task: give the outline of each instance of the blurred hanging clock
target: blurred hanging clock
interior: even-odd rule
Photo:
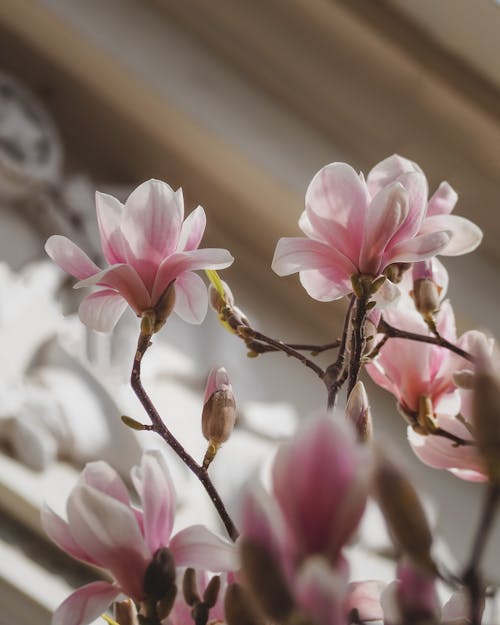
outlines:
[[[0,72],[0,197],[11,199],[25,195],[56,183],[60,178],[62,158],[62,149],[60,140],[53,122],[43,106],[32,93],[17,81],[4,72]]]

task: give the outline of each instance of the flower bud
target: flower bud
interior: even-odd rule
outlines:
[[[491,357],[484,348],[476,359],[477,366],[474,383],[473,404],[473,415],[476,439],[480,452],[484,459],[488,476],[493,483],[500,484],[500,380],[497,373],[494,369]]]
[[[237,583],[233,583],[226,590],[224,605],[224,609],[225,619],[228,625],[264,625],[264,622],[260,615],[257,613],[253,602],[244,588]]]
[[[436,283],[429,279],[414,280],[413,287],[413,298],[415,302],[416,309],[425,317],[432,315],[438,312],[440,307],[440,300],[438,287]]]
[[[174,308],[176,300],[175,281],[174,279],[167,287],[159,299],[154,309],[154,315],[155,319],[154,328],[154,333],[157,333],[161,329],[172,312]]]
[[[400,283],[402,279],[404,274],[410,267],[410,263],[394,263],[387,266],[383,272],[384,275],[392,282],[396,284]]]
[[[131,599],[125,599],[127,600],[119,601],[115,602],[114,607],[114,614],[115,620],[118,625],[138,625],[138,619],[136,607]]]
[[[144,592],[147,598],[153,599],[159,601],[171,594],[171,589],[175,586],[176,572],[174,559],[169,549],[164,546],[156,551],[151,562],[148,566],[145,573],[143,582]]]
[[[183,583],[182,588],[183,592],[183,596],[188,606],[192,607],[201,601],[198,591],[196,577],[196,573],[193,568],[189,567],[185,571],[183,579]]]
[[[220,445],[228,439],[232,432],[234,427],[236,415],[236,406],[234,397],[227,373],[224,367],[213,368],[208,377],[206,386],[202,416],[202,430],[204,437],[209,441],[209,447],[206,453],[203,465],[206,469],[214,457]]]
[[[373,435],[373,430],[371,413],[365,388],[362,382],[358,381],[350,393],[346,408],[346,417],[354,426],[357,436],[357,440],[362,443],[371,442]]]
[[[374,474],[374,484],[375,494],[394,541],[413,561],[418,566],[423,570],[431,573],[435,572],[435,565],[431,557],[432,536],[425,513],[419,498],[413,486],[400,469],[379,453]]]

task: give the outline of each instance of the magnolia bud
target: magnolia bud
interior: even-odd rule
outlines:
[[[209,444],[203,463],[204,468],[207,468],[215,456],[220,445],[228,439],[232,432],[234,427],[236,415],[236,406],[234,397],[227,373],[224,367],[221,367],[212,369],[208,377],[205,393],[204,404],[202,415],[202,430],[204,437],[208,440]]]
[[[130,598],[123,601],[119,601],[115,602],[114,607],[114,616],[115,620],[118,625],[138,625],[138,619],[136,607]]]
[[[411,266],[410,263],[393,263],[386,267],[383,273],[392,283],[398,284],[402,279],[404,274],[409,268]]]
[[[373,436],[373,430],[371,413],[365,388],[362,382],[358,381],[350,393],[346,408],[346,417],[354,426],[357,436],[358,441],[363,443],[370,442]]]
[[[209,301],[211,306],[216,312],[220,313],[225,306],[234,307],[234,297],[228,284],[219,278],[217,286],[212,282],[210,283],[208,292],[209,294]],[[223,295],[219,292],[222,291]]]
[[[419,498],[413,486],[400,469],[379,453],[374,473],[374,482],[375,494],[394,541],[413,561],[419,567],[428,572],[435,573],[435,565],[431,557],[432,536],[425,513]]]
[[[415,302],[416,309],[425,317],[433,314],[439,311],[440,305],[439,289],[436,283],[429,279],[414,280],[413,287],[413,298]]]
[[[174,308],[176,300],[175,283],[174,279],[166,288],[160,297],[154,309],[154,315],[155,319],[154,328],[154,333],[157,333],[161,329],[172,312]]]
[[[184,573],[182,589],[184,598],[188,606],[192,607],[201,601],[198,591],[196,577],[196,573],[193,568],[189,567]]]
[[[164,547],[157,550],[146,570],[143,582],[144,592],[147,597],[159,601],[171,593],[171,589],[175,586],[176,572],[174,559],[169,549]]]
[[[264,621],[257,612],[246,590],[237,583],[233,583],[227,589],[225,594],[224,609],[225,619],[228,625],[263,625]]]
[[[493,483],[500,484],[500,380],[493,368],[493,364],[490,356],[484,348],[476,360],[477,368],[474,383],[473,406],[473,414],[476,438],[479,450],[484,459],[488,476]]]

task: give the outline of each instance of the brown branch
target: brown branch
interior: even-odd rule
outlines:
[[[355,299],[355,295],[351,295],[349,304],[346,312],[338,355],[336,360],[325,371],[324,381],[328,392],[327,409],[333,409],[335,405],[338,392],[348,377],[345,368],[345,360],[350,323]]]
[[[238,537],[238,532],[208,474],[206,470],[195,461],[193,457],[189,454],[166,426],[144,388],[141,379],[141,365],[143,356],[151,344],[152,334],[141,330],[131,373],[131,386],[149,417],[152,425],[150,429],[160,435],[163,439],[196,476],[202,484],[215,507],[230,537],[234,542]]]

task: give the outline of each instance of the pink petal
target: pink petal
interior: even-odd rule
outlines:
[[[192,566],[215,572],[234,571],[240,568],[238,560],[236,547],[231,543],[214,534],[203,525],[193,525],[182,530],[173,537],[168,546],[172,553],[177,566]]]
[[[396,182],[382,189],[372,201],[368,210],[364,231],[363,241],[359,258],[359,267],[362,273],[378,274],[381,269],[380,265],[385,248],[395,233],[407,217],[408,211],[408,196],[403,186]]]
[[[305,290],[310,296],[318,301],[333,301],[346,295],[352,291],[352,283],[349,275],[334,268],[319,270],[313,269],[300,272],[300,281]]]
[[[104,581],[97,581],[89,584],[80,588],[70,595],[58,608],[54,614],[52,620],[52,625],[86,625],[92,622],[105,612],[110,605],[121,592],[120,588]]]
[[[207,288],[203,280],[195,273],[189,271],[183,273],[176,279],[175,286],[175,291],[176,297],[174,310],[176,314],[188,323],[197,324],[202,323],[205,318],[208,307],[208,299]]]
[[[308,559],[300,570],[295,580],[294,594],[300,607],[311,617],[313,622],[324,624],[338,624],[346,622],[345,611],[346,580],[344,575],[336,569],[330,567],[326,559],[318,557]]]
[[[110,265],[127,262],[127,244],[123,237],[120,227],[121,220],[123,215],[124,208],[120,201],[112,196],[104,193],[96,192],[95,196],[97,217],[102,248],[105,258]]]
[[[41,511],[41,521],[44,530],[51,540],[57,544],[59,548],[75,558],[93,565],[97,564],[96,560],[87,554],[87,553],[74,539],[68,524],[47,505],[43,504]]]
[[[74,284],[74,288],[81,288],[89,286],[98,285],[108,287],[117,291],[129,304],[137,314],[152,307],[151,299],[147,290],[143,282],[133,267],[126,264],[116,265],[104,270],[93,276]]]
[[[88,278],[101,271],[99,267],[74,243],[66,237],[59,235],[53,235],[47,241],[45,245],[45,249],[50,258],[63,270],[73,276],[81,280]]]
[[[415,172],[402,174],[396,180],[404,187],[408,194],[408,212],[406,218],[389,243],[388,247],[392,247],[414,237],[417,233],[426,214],[428,187],[426,178],[422,173]]]
[[[142,580],[147,565],[152,555],[145,542],[133,511],[130,507],[96,489],[84,484],[78,484],[69,497],[67,507],[68,519],[72,534],[78,543],[101,567],[109,570],[126,593],[137,599],[142,597]]]
[[[380,598],[385,585],[383,582],[375,580],[367,580],[369,581],[353,582],[348,584],[347,610],[348,614],[351,610],[356,609],[358,613],[361,622],[383,620],[383,613]]]
[[[367,185],[371,195],[374,196],[384,187],[394,182],[400,176],[405,173],[416,172],[422,172],[417,163],[395,154],[383,160],[372,168],[367,177]]]
[[[385,266],[398,262],[414,262],[427,259],[441,252],[449,243],[451,236],[448,232],[429,232],[431,233],[420,235],[400,243],[391,248],[384,259]]]
[[[173,191],[169,185],[161,181],[155,180],[148,180],[135,189],[126,201],[124,216],[121,227],[123,235],[130,247],[132,253],[136,259],[147,259],[156,264],[160,263],[162,259],[174,252],[177,246],[181,230],[184,211],[182,190]]]
[[[177,248],[177,251],[190,251],[198,248],[204,233],[206,225],[206,218],[204,210],[200,205],[195,210],[191,212],[184,222],[181,231]]]
[[[153,554],[160,547],[167,545],[171,534],[174,520],[176,501],[175,489],[166,463],[162,453],[158,450],[151,450],[143,454],[140,467],[134,467],[131,474],[134,485],[140,497],[144,514],[144,531],[146,543]]]
[[[159,267],[154,283],[152,294],[152,301],[156,302],[171,282],[186,271],[193,271],[203,269],[222,269],[231,265],[234,259],[227,250],[218,248],[205,248],[184,252],[178,252],[163,261]]]
[[[79,483],[88,485],[117,500],[129,506],[130,500],[127,489],[120,475],[105,461],[95,461],[87,463],[82,472],[79,479]]]
[[[206,384],[203,403],[205,404],[216,391],[227,391],[232,389],[227,371],[224,367],[213,367],[209,373]]]
[[[447,246],[439,253],[448,256],[454,256],[469,253],[478,247],[482,240],[483,234],[480,228],[468,219],[454,215],[447,215],[443,214],[426,218],[422,224],[419,234],[423,234],[443,230],[449,231],[451,239]]]
[[[89,327],[98,332],[109,332],[113,329],[127,307],[127,301],[120,295],[114,291],[107,289],[103,289],[89,295],[84,298],[79,306],[79,317],[82,322]]]
[[[329,228],[334,232],[333,237],[337,241],[340,236],[347,237],[346,245],[353,252],[345,254],[352,258],[358,256],[369,199],[368,192],[365,184],[352,167],[344,163],[333,163],[322,168],[314,177],[308,187],[305,200],[307,213],[312,223],[315,215],[329,222]],[[346,253],[345,247],[342,251]]]
[[[448,214],[452,212],[458,199],[458,195],[454,189],[446,181],[442,181],[434,194],[433,194],[428,203],[427,216],[430,216],[442,214]]]
[[[356,268],[351,261],[335,249],[330,246],[315,240],[294,237],[292,238],[282,238],[278,241],[272,263],[272,269],[280,276],[285,276],[301,271],[315,269],[334,269],[344,278],[358,272]]]

